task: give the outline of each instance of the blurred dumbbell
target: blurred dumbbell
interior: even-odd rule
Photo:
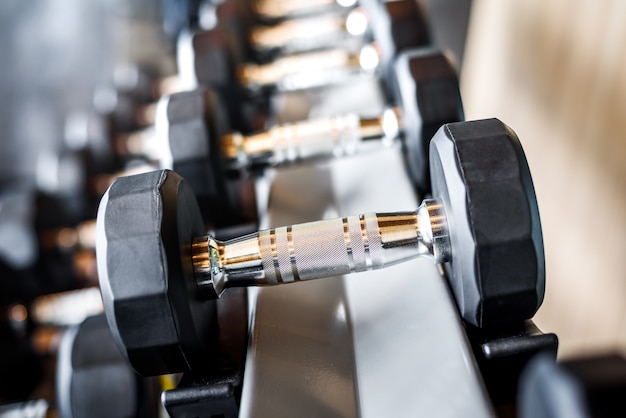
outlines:
[[[379,23],[373,27],[374,38],[377,46],[367,44],[352,51],[336,49],[291,55],[280,58],[269,64],[244,64],[244,60],[241,56],[241,41],[229,31],[219,27],[208,31],[183,33],[179,39],[177,49],[179,73],[184,84],[191,88],[199,86],[210,86],[218,91],[228,108],[232,127],[246,132],[251,124],[249,113],[245,108],[251,105],[245,101],[250,99],[250,93],[264,87],[278,88],[284,90],[297,90],[323,86],[345,81],[355,74],[371,73],[378,69],[383,76],[387,74],[395,56],[406,49],[425,45],[428,41],[417,28],[425,27],[422,13],[412,0],[400,0],[407,3],[406,8],[390,7],[381,7],[375,20]],[[410,30],[390,30],[393,28],[413,28]]]
[[[104,315],[86,318],[82,323],[69,328],[63,333],[57,356],[56,382],[57,402],[60,416],[64,418],[97,417],[152,417],[157,415],[160,391],[157,382],[139,377],[128,365],[116,346]]]
[[[205,367],[213,361],[210,336],[215,324],[215,300],[226,288],[257,285],[275,285],[381,268],[419,256],[427,256],[442,264],[462,318],[478,327],[530,318],[543,300],[545,275],[542,237],[535,195],[527,163],[516,134],[500,121],[493,119],[444,125],[437,133],[430,144],[431,173],[433,182],[433,199],[424,201],[416,212],[368,214],[267,230],[222,243],[204,234],[203,223],[191,189],[181,177],[168,170],[118,179],[103,197],[98,216],[97,258],[99,274],[106,315],[118,345],[139,373],[149,375]]]
[[[43,274],[49,273],[48,277],[55,275],[64,275],[79,287],[98,284],[95,269],[95,219],[80,222],[76,227],[69,226],[40,230],[39,235],[39,245],[43,270]]]
[[[179,93],[163,98],[159,103],[157,114],[157,123],[148,130],[139,131],[129,136],[119,137],[116,145],[118,152],[144,157],[157,167],[173,169],[188,179],[195,193],[201,208],[206,212],[206,221],[216,227],[230,226],[254,219],[255,215],[244,216],[246,204],[242,203],[245,193],[240,193],[245,187],[230,187],[231,182],[227,177],[216,139],[224,136],[228,131],[228,123],[224,108],[217,94],[209,90],[197,91]],[[240,184],[239,180],[235,179],[236,184]]]
[[[53,293],[97,285],[97,278],[95,254],[95,207],[90,217],[78,223],[76,217],[62,216],[67,213],[64,206],[58,205],[65,203],[64,199],[40,198],[40,210],[44,215],[37,220],[38,229],[38,250],[39,256],[35,267],[41,288],[37,295]],[[114,179],[122,175],[134,174],[156,169],[145,164],[135,166],[126,170],[112,174],[101,173],[93,176],[87,181],[89,194],[99,199]]]
[[[360,118],[355,114],[340,115],[332,118],[306,121],[274,127],[267,131],[247,136],[237,133],[227,134],[227,122],[215,94],[200,91],[180,93],[161,99],[156,125],[152,131],[128,138],[122,147],[158,161],[161,168],[173,169],[189,181],[200,202],[203,213],[208,214],[220,225],[220,213],[233,215],[236,198],[228,198],[225,168],[261,167],[356,153],[368,148],[365,143],[381,142],[389,143],[401,136],[410,175],[419,192],[424,195],[430,192],[428,161],[428,145],[432,136],[442,124],[463,120],[463,109],[455,70],[445,55],[435,50],[425,49],[404,52],[397,58],[394,68],[395,99],[384,113],[372,118]]]
[[[361,2],[361,7],[353,9],[347,14],[324,14],[298,19],[287,20],[275,25],[259,25],[251,28],[248,37],[253,49],[260,52],[277,51],[281,53],[292,53],[327,48],[340,44],[343,39],[362,39],[376,42],[380,46],[383,62],[381,67],[386,68],[397,53],[408,48],[429,44],[429,36],[425,13],[417,1],[394,0],[389,1],[370,0]]]
[[[276,85],[287,90],[323,85],[331,82],[337,71],[350,73],[356,71],[371,70],[377,67],[388,67],[397,54],[406,49],[425,45],[429,43],[424,14],[416,2],[409,0],[395,0],[384,2],[367,2],[367,15],[376,16],[363,24],[371,23],[371,40],[376,43],[377,49],[367,44],[362,48],[352,51],[333,49],[316,53],[304,53],[285,56],[265,65],[243,64],[240,57],[241,41],[228,31],[218,28],[208,31],[183,34],[178,42],[179,68],[182,78],[195,85],[226,85],[235,83],[250,88]],[[281,28],[274,28],[271,44],[274,49],[294,41],[294,35]],[[264,36],[254,32],[252,32],[252,48],[263,49],[268,47],[267,43],[258,44],[253,40]],[[328,74],[319,76],[315,73],[330,70]],[[226,77],[238,76],[239,80],[227,80]],[[292,27],[298,22],[289,22]],[[362,21],[368,19],[356,17]],[[327,47],[334,47],[334,42]]]
[[[326,119],[306,121],[277,126],[267,131],[246,136],[239,133],[232,133],[220,139],[220,147],[225,159],[236,166],[247,165],[276,165],[322,157],[354,154],[363,149],[366,142],[381,141],[388,144],[401,136],[411,177],[419,192],[423,195],[430,192],[430,185],[428,161],[428,145],[436,130],[443,124],[463,120],[464,114],[455,70],[446,55],[433,49],[417,49],[400,53],[393,67],[393,99],[388,107],[382,114],[372,118],[361,118],[354,114],[346,114]]]
[[[288,20],[274,25],[256,25],[251,27],[247,36],[250,44],[256,55],[260,56],[260,60],[264,62],[264,57],[275,57],[282,55],[306,52],[328,48],[332,46],[348,45],[350,41],[364,43],[369,30],[369,17],[362,8],[352,9],[347,15],[333,14],[325,14]]]
[[[607,353],[603,355],[588,356],[556,362],[553,355],[543,354],[536,356],[525,369],[521,379],[518,400],[518,417],[523,418],[557,418],[561,417],[604,418],[621,417],[626,416],[626,360],[623,355]]]

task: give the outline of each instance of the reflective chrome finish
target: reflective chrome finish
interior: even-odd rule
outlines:
[[[451,260],[452,254],[448,226],[444,205],[439,199],[425,199],[418,210],[418,218],[420,221],[419,229],[421,234],[420,239],[420,243],[426,246],[433,259],[436,264],[441,264]]]
[[[356,53],[339,49],[335,49],[318,52],[310,52],[285,56],[276,60],[271,63],[258,65],[246,64],[239,67],[238,76],[242,85],[254,88],[275,85],[281,90],[288,91],[316,87],[342,81],[354,73],[374,71],[380,62],[380,52],[373,44],[367,44]]]
[[[352,7],[357,2],[354,0],[257,0],[252,4],[256,13],[267,18],[271,18],[275,19],[280,18],[291,17],[313,13],[317,11],[327,10],[331,7]]]
[[[374,118],[360,118],[353,113],[327,118],[280,125],[263,132],[246,136],[236,133],[229,134],[222,137],[221,145],[223,155],[240,167],[253,161],[274,165],[279,165],[296,161],[323,157],[351,155],[359,150],[361,142],[376,139],[381,139],[385,145],[390,145],[398,136],[400,129],[399,109],[386,109],[381,116]]]
[[[250,37],[251,44],[258,50],[280,49],[284,53],[293,53],[310,51],[329,46],[334,42],[350,37],[359,37],[365,34],[368,28],[367,17],[361,9],[354,9],[346,16],[335,14],[326,14],[287,20],[276,25],[255,27],[251,30]]]
[[[386,267],[421,256],[430,256],[435,263],[442,263],[450,260],[450,248],[443,205],[435,200],[425,200],[416,212],[371,213],[277,228],[262,231],[225,242],[216,241],[211,237],[198,238],[192,245],[192,259],[198,285],[204,295],[209,298],[218,298],[226,288],[256,285],[271,285],[323,278]]]

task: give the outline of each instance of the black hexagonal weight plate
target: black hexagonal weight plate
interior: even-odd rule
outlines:
[[[462,317],[471,324],[481,327],[531,318],[542,303],[545,287],[545,266],[542,235],[535,193],[526,159],[516,134],[498,119],[447,124],[438,131],[430,144],[430,157],[433,197],[442,199],[445,206],[451,240],[452,261],[443,265]]]
[[[242,222],[233,200],[229,194],[220,153],[220,139],[228,130],[228,122],[224,107],[217,94],[208,88],[178,93],[160,99],[156,125],[157,136],[168,143],[172,158],[172,164],[161,168],[171,168],[185,179],[191,187],[197,199],[205,224],[210,224],[216,227],[224,227]]]
[[[98,270],[107,319],[120,351],[127,357],[137,372],[146,376],[201,369],[210,366],[210,360],[216,347],[215,320],[216,311],[215,302],[200,300],[192,270],[190,247],[193,238],[204,234],[202,220],[191,189],[183,179],[174,172],[164,170],[117,179],[102,198],[97,221],[97,252]]]
[[[429,167],[429,156],[428,151],[431,138],[443,124],[464,120],[464,112],[455,68],[445,54],[438,50],[430,48],[423,48],[403,52],[397,59],[394,66],[394,83],[396,100],[402,111],[403,143],[405,158],[410,177],[418,192],[422,197],[430,193],[431,189]]]

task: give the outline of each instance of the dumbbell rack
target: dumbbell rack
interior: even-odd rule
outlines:
[[[200,411],[229,416],[376,416],[382,415],[477,416],[494,416],[494,402],[510,402],[520,370],[530,354],[543,349],[556,349],[555,335],[544,335],[529,322],[485,331],[470,329],[461,321],[447,284],[437,267],[428,261],[418,260],[391,268],[348,277],[249,290],[249,317],[248,350],[243,379],[234,374],[219,377],[214,381],[191,377],[183,380],[177,389],[165,393],[164,400],[172,417]],[[400,147],[316,165],[311,164],[269,171],[255,182],[262,228],[339,216],[360,211],[393,211],[414,207],[418,201],[404,169]],[[382,103],[376,83],[362,82],[323,92],[311,112],[342,112],[341,106],[374,113]],[[350,103],[337,98],[358,97],[360,103]],[[241,399],[228,387],[242,388]],[[353,88],[360,94],[349,94]]]
[[[195,376],[190,373],[184,375],[177,388],[164,393],[165,407],[185,407],[198,400],[204,404],[190,407],[201,415],[234,416],[494,416],[493,382],[500,383],[496,370],[496,380],[488,381],[495,367],[479,352],[493,346],[501,350],[498,355],[519,361],[517,354],[555,346],[555,339],[523,325],[484,334],[462,322],[447,283],[438,267],[425,260],[417,260],[391,268],[358,275],[271,288],[251,288],[247,292],[231,290],[226,297],[246,295],[248,306],[239,308],[248,314],[249,329],[238,334],[241,340],[248,338],[245,371],[235,370],[233,374]],[[382,212],[415,209],[422,196],[417,196],[406,172],[400,145],[369,154],[317,164],[271,169],[256,180],[260,229],[370,211]],[[363,114],[378,114],[384,109],[380,86],[370,79],[319,90],[300,97],[297,93],[285,93],[281,100],[314,100],[309,117],[327,116],[351,111]],[[277,117],[282,122],[302,119],[302,115],[292,115],[284,112]],[[167,408],[173,417],[185,416]],[[512,373],[509,378],[515,380],[519,373]],[[238,388],[228,393],[230,385]]]

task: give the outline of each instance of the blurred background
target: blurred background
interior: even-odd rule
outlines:
[[[461,65],[462,91],[467,119],[499,117],[517,132],[526,151],[536,187],[542,219],[547,265],[547,293],[536,320],[541,330],[559,335],[561,359],[591,351],[626,350],[626,77],[626,3],[622,1],[567,0],[510,2],[494,0],[473,0],[465,52]],[[42,295],[96,285],[94,257],[77,257],[74,249],[78,244],[77,227],[95,214],[103,182],[95,173],[110,171],[111,157],[107,137],[109,130],[131,130],[145,122],[140,110],[156,96],[144,78],[166,77],[175,73],[173,36],[184,22],[187,2],[162,2],[158,0],[29,1],[4,0],[0,6],[0,245],[0,305],[11,330],[3,334],[2,381],[14,374],[21,363],[5,364],[12,348],[7,336],[26,331],[30,319],[24,307]],[[39,341],[46,351],[54,337],[46,334]],[[83,297],[87,313],[99,301]],[[119,114],[132,115],[131,120],[118,118]]]
[[[557,333],[560,341],[559,354],[562,358],[577,354],[626,348],[626,70],[626,4],[618,0],[597,2],[592,0],[503,2],[495,0],[475,0],[473,5],[461,81],[467,119],[499,117],[518,133],[528,158],[539,202],[546,251],[547,287],[544,303],[535,320],[543,330]]]

